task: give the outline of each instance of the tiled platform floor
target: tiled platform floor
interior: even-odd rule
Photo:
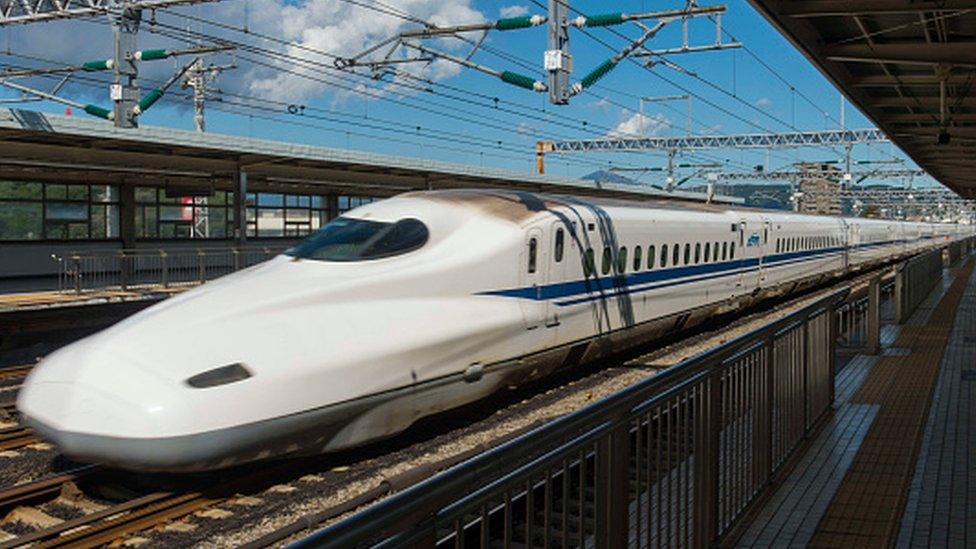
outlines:
[[[857,356],[838,374],[834,415],[794,470],[764,506],[739,541],[740,546],[778,546],[865,547],[900,545],[976,546],[976,472],[969,473],[969,464],[976,464],[976,436],[969,418],[976,409],[976,374],[963,374],[963,370],[976,369],[976,281],[972,276],[972,259],[929,296],[906,326],[883,333],[883,346],[900,351],[875,357]]]

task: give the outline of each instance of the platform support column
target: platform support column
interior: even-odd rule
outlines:
[[[880,310],[880,277],[875,277],[870,282],[868,290],[868,307],[867,330],[866,354],[873,355],[879,354],[881,349],[880,338],[880,329],[881,325]]]
[[[121,244],[124,249],[130,249],[135,247],[136,233],[135,220],[136,216],[135,193],[135,186],[124,182],[119,185],[119,228]]]
[[[327,210],[328,220],[331,221],[339,216],[338,200],[338,196],[332,193],[326,195],[325,198]]]
[[[246,244],[247,236],[247,211],[246,207],[247,185],[247,172],[241,169],[238,169],[235,179],[234,206],[236,226],[235,231],[236,242],[238,246],[242,246]]]

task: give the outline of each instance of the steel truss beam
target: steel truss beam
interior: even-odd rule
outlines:
[[[116,0],[0,0],[0,26],[15,24],[24,24],[48,21],[56,19],[65,19],[103,15],[119,8]],[[134,0],[123,4],[126,8],[138,10],[143,9],[154,9],[214,1],[216,0]]]
[[[886,135],[879,129],[860,129],[856,130],[840,130],[720,135],[698,135],[678,137],[650,137],[616,138],[540,142],[540,147],[546,152],[632,151],[645,150],[695,150],[725,148],[791,148],[812,146],[885,143],[889,141]]]

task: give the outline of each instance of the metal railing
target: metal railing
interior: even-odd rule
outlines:
[[[944,264],[942,248],[923,253],[906,261],[897,268],[895,282],[895,316],[897,324],[902,324],[906,322],[917,308],[941,281]]]
[[[71,253],[64,256],[52,256],[59,264],[58,291],[79,293],[115,289],[124,291],[193,286],[265,261],[284,251],[284,247],[255,247],[251,248],[225,248],[166,250],[120,250]]]
[[[598,547],[707,546],[727,536],[780,472],[829,409],[833,399],[836,329],[835,310],[848,294],[843,289],[789,315],[670,368],[660,374],[541,427],[444,472],[297,543],[305,547],[510,546],[594,546]]]

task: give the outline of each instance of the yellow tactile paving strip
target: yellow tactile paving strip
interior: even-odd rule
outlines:
[[[920,326],[905,326],[894,346],[912,350],[909,356],[881,356],[860,389],[852,399],[852,403],[880,405],[877,416],[867,433],[849,470],[819,525],[811,545],[819,547],[866,547],[889,546],[894,543],[913,474],[933,391],[949,336],[952,330],[958,304],[973,268],[973,260],[958,269],[953,282],[934,310],[927,324]]]
[[[0,310],[33,307],[48,306],[71,305],[93,301],[104,300],[116,301],[137,299],[150,295],[156,295],[168,293],[177,293],[187,290],[189,286],[174,286],[166,289],[161,286],[141,291],[102,290],[96,291],[87,291],[80,293],[68,293],[55,291],[5,294],[0,294]]]

